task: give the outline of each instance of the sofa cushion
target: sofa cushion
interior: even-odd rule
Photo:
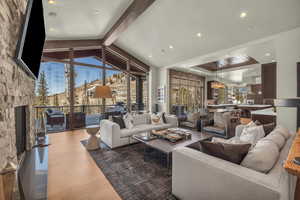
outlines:
[[[279,149],[277,145],[273,142],[269,140],[261,140],[257,142],[257,143],[248,153],[244,159],[241,163],[242,166],[261,172],[266,173],[272,169],[278,158],[279,154]]]
[[[214,125],[218,127],[223,128],[225,127],[225,123],[226,123],[223,116],[223,113],[219,112],[215,112],[214,115]]]
[[[135,126],[133,128],[129,129],[122,129],[120,130],[121,138],[132,136],[132,135],[141,133],[146,132],[148,132],[152,130],[156,130],[165,129],[173,127],[172,124],[160,124],[156,125],[152,124],[143,124]]]
[[[112,116],[112,118],[113,122],[117,123],[120,127],[120,129],[122,129],[126,128],[123,118],[120,116]]]
[[[203,131],[206,132],[210,132],[218,134],[225,135],[225,130],[226,129],[215,126],[205,126],[207,127],[203,127]]]
[[[240,164],[241,162],[248,152],[248,151],[251,146],[251,144],[232,144],[217,142],[216,143],[207,141],[200,141],[201,147],[203,152],[216,157],[232,162],[236,164]]]
[[[150,114],[144,113],[146,114],[139,114],[133,115],[133,125],[135,126],[143,124],[150,124]]]
[[[282,136],[280,132],[276,131],[272,131],[271,133],[262,139],[263,140],[268,140],[272,141],[278,146],[279,150],[283,147],[285,143],[285,139],[284,136]]]

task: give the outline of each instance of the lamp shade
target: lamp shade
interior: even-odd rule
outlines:
[[[93,97],[94,98],[112,98],[112,92],[110,87],[108,86],[96,86],[95,91]]]

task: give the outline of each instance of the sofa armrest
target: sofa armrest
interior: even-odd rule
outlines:
[[[101,140],[111,148],[113,148],[119,146],[120,138],[121,134],[120,133],[120,126],[116,123],[105,119],[100,121],[100,134]]]
[[[176,127],[178,127],[178,120],[177,116],[173,115],[165,115],[165,116],[167,123],[171,124]]]
[[[280,200],[280,193],[276,190],[278,187],[267,174],[260,173],[255,171],[232,163],[206,154],[190,148],[185,147],[176,149],[173,153],[172,184],[172,193],[180,199],[187,199],[191,200],[202,199],[211,199],[215,200],[219,199],[244,200],[256,200],[260,199],[269,200]]]

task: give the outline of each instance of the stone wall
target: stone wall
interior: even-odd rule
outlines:
[[[2,169],[6,161],[7,156],[13,156],[16,162],[15,132],[15,124],[14,107],[22,105],[30,105],[29,109],[30,115],[27,120],[29,125],[29,132],[30,132],[27,143],[27,148],[30,148],[33,142],[34,128],[32,105],[34,98],[34,87],[35,81],[26,74],[15,62],[15,53],[21,26],[24,16],[27,0],[1,0],[0,3],[0,170]]]

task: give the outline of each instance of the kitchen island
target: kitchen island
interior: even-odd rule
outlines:
[[[221,109],[228,109],[228,110],[236,108],[241,109],[241,116],[246,118],[250,118],[251,116],[251,111],[267,109],[267,108],[271,108],[273,107],[272,105],[258,104],[217,104],[215,105],[207,105],[208,109],[212,110],[210,111]]]

